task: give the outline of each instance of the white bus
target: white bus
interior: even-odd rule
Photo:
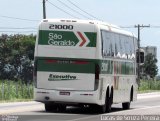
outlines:
[[[40,23],[35,48],[34,78],[35,82],[34,97],[36,101],[43,102],[45,106],[46,111],[64,111],[68,105],[87,105],[97,107],[102,113],[110,111],[112,103],[122,103],[123,109],[130,109],[130,101],[135,101],[137,97],[136,68],[136,60],[137,40],[133,34],[129,32],[125,31],[118,27],[107,23],[97,21],[83,20],[45,19]]]

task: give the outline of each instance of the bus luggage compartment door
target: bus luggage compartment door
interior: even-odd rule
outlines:
[[[64,90],[94,90],[95,80],[95,66],[94,62],[81,60],[76,60],[58,59],[39,59],[37,63],[37,88],[47,89]]]

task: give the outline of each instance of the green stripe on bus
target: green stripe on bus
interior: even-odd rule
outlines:
[[[54,40],[56,45],[57,43],[55,42],[59,42],[62,41],[67,42],[64,44],[68,45],[66,44],[70,45],[72,44],[71,42],[73,41],[75,45],[80,41],[78,39],[73,32],[65,31],[54,31],[40,30],[39,33],[39,39],[38,44],[41,45],[45,45],[54,44]]]
[[[38,57],[34,58],[38,61],[37,64],[37,71],[55,72],[64,72],[81,73],[95,73],[96,64],[97,65],[99,65],[100,73],[103,74],[114,74],[131,75],[135,75],[135,66],[134,62],[125,62],[121,61],[105,60],[93,59],[89,59],[71,58],[65,58],[47,57]],[[69,63],[65,63],[65,61],[83,61],[88,63],[77,64]],[[47,60],[51,60],[51,63],[48,63]],[[52,60],[57,61],[52,63]],[[59,62],[61,61],[64,62],[64,63]]]
[[[97,34],[93,32],[84,32],[87,37],[90,41],[87,45],[87,47],[96,47],[96,42]]]
[[[82,43],[82,40],[79,40],[77,36],[79,35],[75,35],[75,33],[71,31],[53,31],[43,30],[39,30],[39,37],[38,44],[41,45],[46,45],[61,46],[75,46],[81,41]],[[93,32],[84,32],[84,33],[88,39],[89,40],[89,44],[88,42],[87,47],[96,47],[96,43],[97,33]],[[81,33],[83,33],[82,31]]]
[[[54,62],[48,63],[47,60],[40,60],[42,59],[38,60],[37,65],[38,63],[37,70],[39,71],[54,72],[65,72],[80,73],[95,73],[95,64],[93,62],[89,62],[86,64],[80,64],[66,63],[62,63]]]

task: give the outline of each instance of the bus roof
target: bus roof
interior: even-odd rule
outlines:
[[[46,22],[55,22],[60,23],[58,22],[62,23],[60,22],[65,23],[73,23],[77,24],[75,23],[84,24],[94,24],[96,26],[100,29],[104,29],[109,31],[118,33],[123,34],[130,36],[134,36],[134,37],[136,36],[132,33],[121,28],[120,27],[113,24],[111,24],[109,23],[96,20],[89,20],[75,19],[43,19],[41,22],[41,23]]]

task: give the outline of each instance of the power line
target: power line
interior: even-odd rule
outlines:
[[[77,13],[85,18],[90,19],[89,17],[82,14],[76,10],[72,8],[65,3],[59,0],[56,1],[58,1],[62,4],[64,4],[62,5],[68,8],[72,11],[76,13]]]
[[[135,28],[135,26],[131,25],[129,26],[118,26],[121,28]],[[160,28],[160,25],[150,25],[150,28]]]
[[[36,22],[40,20],[35,20],[23,18],[15,17],[8,16],[0,15],[0,17],[4,18],[13,19],[26,21],[30,21],[31,23],[31,21]]]
[[[160,28],[160,25],[150,25],[150,28]]]
[[[68,2],[83,12],[93,18],[96,19],[100,20],[100,19],[96,17],[82,9],[74,3],[69,0],[67,0]]]
[[[0,29],[36,29],[38,28],[28,27],[23,27],[19,28],[15,27],[0,27]]]
[[[135,25],[135,28],[138,28],[138,44],[137,42],[138,46],[138,61],[139,61],[137,65],[138,69],[138,86],[140,86],[140,65],[141,61],[140,54],[140,29],[146,27],[144,28],[149,27],[151,26],[149,25],[143,25],[137,24],[139,25]]]
[[[79,19],[79,18],[65,11],[51,2],[48,0],[47,1],[47,2],[61,11],[75,18]]]
[[[0,31],[1,33],[5,32],[6,33],[34,33],[38,31]]]

